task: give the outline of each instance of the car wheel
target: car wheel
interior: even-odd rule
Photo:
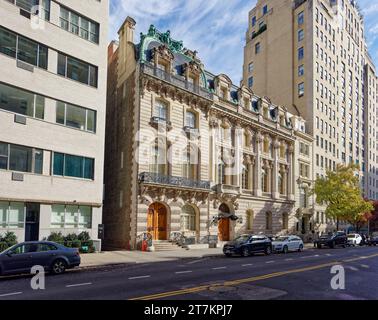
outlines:
[[[65,261],[61,259],[57,259],[59,260],[54,261],[51,268],[51,272],[56,275],[64,273],[67,267],[67,265]]]
[[[271,247],[269,245],[265,250],[265,254],[267,255],[271,255],[272,251]]]
[[[330,246],[331,249],[334,249],[336,244],[335,241],[333,241]]]
[[[289,247],[285,246],[283,248],[283,253],[286,254],[288,253],[288,248]]]
[[[242,250],[241,256],[242,255],[244,257],[248,257],[250,254],[249,249],[246,247],[245,246]]]
[[[303,247],[302,243],[299,247],[298,252],[302,252],[303,251]]]
[[[227,257],[231,257],[233,255],[229,253],[225,253],[226,258]]]
[[[321,244],[317,244],[317,248],[320,249],[322,248]]]

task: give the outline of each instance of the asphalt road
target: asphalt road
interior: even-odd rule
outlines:
[[[301,253],[277,254],[270,256],[258,255],[246,258],[235,257],[231,258],[222,257],[171,261],[169,262],[73,270],[61,276],[45,276],[45,290],[33,290],[30,285],[32,278],[28,276],[20,276],[8,278],[0,278],[0,300],[44,300],[48,299],[87,300],[105,299],[127,300],[131,299],[142,300],[172,299],[181,300],[227,300],[308,299],[378,299],[378,247],[356,247],[358,248],[316,249],[308,249]],[[331,279],[335,276],[331,272],[332,265],[342,265],[345,270],[345,290],[332,290]]]

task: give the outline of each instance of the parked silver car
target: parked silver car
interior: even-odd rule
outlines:
[[[64,273],[66,269],[70,269],[80,265],[81,259],[78,249],[74,248],[68,248],[62,245],[52,242],[43,241],[41,242],[27,242],[15,245],[12,247],[0,253],[0,275],[30,273],[32,267],[37,265],[39,266],[43,266],[45,270],[55,274],[59,274]]]
[[[280,236],[274,239],[272,243],[273,249],[274,252],[278,252],[287,253],[290,251],[297,251],[301,252],[303,250],[304,246],[302,239],[297,236],[293,235],[288,235],[290,236]]]

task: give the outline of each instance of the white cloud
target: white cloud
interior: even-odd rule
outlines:
[[[142,1],[138,0],[111,0],[110,39],[117,39],[117,31],[128,14],[137,21],[136,34],[141,32],[146,33],[150,24],[154,24],[159,30],[165,31],[169,29],[173,38],[184,41],[184,46],[193,50],[197,50],[199,57],[203,60],[206,69],[214,73],[227,73],[237,85],[241,79],[242,71],[244,40],[248,24],[248,12],[255,6],[256,0],[209,0],[205,1],[201,0],[146,0]],[[135,41],[139,40],[138,36]]]

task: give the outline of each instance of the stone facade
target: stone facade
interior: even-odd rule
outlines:
[[[134,34],[135,21],[128,16],[119,31],[119,42],[112,42],[109,48],[109,74],[107,120],[104,221],[106,228],[105,245],[110,248],[140,249],[141,240],[149,235],[153,240],[168,240],[179,235],[184,237],[187,244],[200,244],[207,245],[212,242],[222,243],[244,233],[286,234],[295,233],[307,238],[311,237],[315,226],[311,226],[308,217],[313,214],[313,201],[308,192],[312,182],[312,138],[306,133],[304,120],[287,112],[285,107],[272,104],[268,98],[260,98],[245,86],[236,87],[225,74],[214,75],[207,71],[195,51],[184,48],[182,42],[173,40],[169,32],[161,33],[152,25],[146,34],[141,34],[141,43],[134,44]]]

